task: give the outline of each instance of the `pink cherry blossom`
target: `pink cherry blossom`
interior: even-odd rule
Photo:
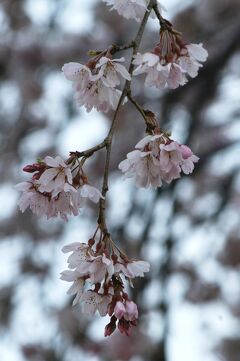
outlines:
[[[84,284],[85,282],[84,278],[80,277],[80,275],[75,271],[66,270],[61,273],[61,279],[66,281],[69,282],[73,282],[73,283],[66,293],[69,295],[76,295],[73,301],[73,306],[74,306],[78,303],[79,303],[81,297],[83,293]]]
[[[78,242],[74,242],[72,243],[71,243],[67,245],[66,245],[62,248],[62,252],[65,253],[74,252],[80,250],[85,249],[86,246],[88,249],[88,245],[84,243]]]
[[[77,90],[75,96],[76,103],[80,106],[85,106],[88,113],[95,107],[97,111],[106,112],[116,109],[118,103],[122,92],[114,88],[106,87],[101,79],[95,81],[91,81],[84,90],[83,93]]]
[[[127,159],[123,160],[119,165],[119,169],[124,173],[124,178],[134,178],[135,182],[138,187],[142,187],[149,188],[147,187],[152,186],[155,188],[162,186],[162,181],[161,176],[159,172],[159,160],[153,156],[152,152],[144,152],[139,150],[135,150],[127,154]]]
[[[155,188],[161,186],[163,181],[169,184],[172,180],[180,178],[181,172],[188,174],[192,172],[194,168],[194,164],[200,159],[193,154],[190,148],[185,145],[181,145],[162,134],[158,134],[156,135],[149,135],[145,137],[139,142],[135,146],[136,149],[126,155],[128,157],[119,164],[119,168],[124,174],[124,178],[133,178],[137,186],[146,188],[150,186]]]
[[[177,87],[185,85],[187,82],[186,73],[181,66],[177,63],[173,63],[168,65],[169,70],[169,74],[167,79],[166,81],[166,85],[171,89],[176,89]]]
[[[195,156],[197,155],[192,154],[191,156],[187,158],[182,160],[181,165],[180,165],[183,172],[188,175],[189,174],[193,172],[194,168],[194,163],[197,163],[199,161],[199,157]]]
[[[199,68],[203,66],[200,62],[206,61],[208,54],[201,44],[191,44],[187,45],[183,45],[180,53],[175,53],[171,60],[167,56],[163,57],[158,45],[153,52],[147,52],[143,54],[137,53],[133,62],[137,66],[132,75],[138,75],[146,72],[145,85],[151,87],[153,86],[161,89],[167,87],[171,89],[175,89],[179,86],[184,86],[187,82],[187,75],[193,78],[197,76]]]
[[[44,162],[48,167],[41,175],[37,182],[38,186],[38,191],[42,193],[47,192],[52,194],[52,198],[56,196],[62,191],[68,192],[69,191],[76,191],[74,187],[71,186],[72,182],[72,175],[70,167],[68,166],[60,156],[53,158],[48,156],[44,158]]]
[[[110,278],[114,270],[112,261],[104,255],[94,257],[88,244],[77,242],[73,243],[63,247],[62,252],[67,253],[72,252],[67,260],[70,270],[63,271],[61,274],[61,279],[73,283],[68,292],[69,295],[77,294],[73,302],[74,305],[79,302],[83,302],[83,312],[90,314],[94,314],[97,309],[102,317],[107,314],[107,305],[111,302],[111,290],[109,289],[108,295],[103,295],[89,290],[83,294],[83,289],[85,280],[90,279],[93,285],[102,281],[108,273]]]
[[[22,182],[17,184],[14,188],[19,191],[23,193],[22,194],[18,202],[19,209],[23,212],[25,212],[28,207],[30,208],[32,212],[39,216],[47,215],[50,219],[49,215],[50,207],[50,203],[49,199],[42,194],[38,192],[37,191],[35,187],[33,182]]]
[[[131,327],[136,325],[136,321],[138,317],[138,311],[137,306],[134,302],[130,300],[127,294],[124,290],[124,282],[121,280],[123,275],[132,287],[131,279],[137,277],[143,277],[145,272],[148,272],[150,267],[149,263],[144,261],[131,261],[121,256],[121,252],[118,247],[114,248],[114,242],[111,240],[111,258],[106,248],[106,243],[99,244],[95,245],[95,237],[98,232],[95,232],[94,237],[89,240],[88,244],[78,242],[74,242],[62,248],[63,253],[71,253],[67,260],[69,269],[61,272],[61,279],[73,283],[68,291],[68,295],[75,295],[73,305],[81,303],[83,312],[89,315],[94,315],[97,310],[102,318],[108,313],[111,318],[110,322],[105,329],[105,336],[110,335],[116,328],[116,324],[118,321],[118,327],[121,333],[129,334]]]
[[[96,69],[100,69],[98,74],[95,79],[99,79],[101,78],[103,83],[105,86],[113,88],[120,84],[119,73],[121,77],[127,80],[131,80],[131,77],[129,73],[124,66],[120,63],[125,61],[125,58],[115,59],[111,59],[106,57],[102,57],[98,62],[96,65]]]
[[[121,95],[121,91],[115,88],[120,82],[119,75],[125,79],[130,80],[130,75],[124,66],[120,63],[125,61],[125,58],[115,59],[111,59],[103,56],[94,62],[94,60],[89,63],[89,67],[78,63],[69,63],[64,65],[62,69],[64,74],[67,79],[73,82],[73,86],[75,93],[75,98],[79,106],[85,106],[88,112],[95,108],[99,111],[107,112],[111,109],[116,109],[118,103]]]
[[[101,198],[103,198],[103,197],[100,191],[96,188],[88,184],[85,184],[79,188],[80,198],[80,204],[82,200],[82,198],[87,198],[91,200],[92,202],[97,203],[98,203]]]
[[[160,167],[162,171],[162,178],[165,182],[169,183],[174,179],[180,178],[181,168],[180,169],[180,164],[182,160],[182,152],[181,152],[179,144],[176,142],[172,142],[169,144],[160,144],[160,157],[159,155],[160,163]]]
[[[90,68],[84,65],[77,63],[71,62],[64,65],[62,69],[62,70],[67,80],[73,81],[73,85],[75,89],[76,90],[80,91],[85,89],[90,81],[91,81],[92,75]]]
[[[67,221],[68,215],[79,215],[80,204],[78,210],[74,205],[72,201],[72,194],[70,193],[60,192],[57,197],[52,198],[50,193],[48,194],[39,192],[37,180],[34,182],[23,182],[16,185],[15,189],[22,192],[22,194],[18,202],[18,206],[22,212],[25,212],[28,207],[30,208],[32,212],[38,216],[45,216],[49,219],[50,218],[59,216]]]
[[[90,199],[93,203],[98,203],[102,195],[100,191],[87,183],[85,174],[81,174],[82,170],[76,169],[76,166],[65,162],[60,156],[54,158],[47,156],[44,160],[39,163],[25,166],[24,170],[29,173],[34,173],[30,181],[20,183],[15,186],[16,189],[22,192],[22,194],[18,202],[19,208],[23,212],[29,207],[32,211],[34,213],[39,216],[47,216],[47,218],[57,217],[59,216],[66,221],[68,220],[68,216],[71,215],[77,216],[79,214],[79,210],[84,207],[86,199]]]
[[[114,314],[117,319],[121,319],[124,315],[126,311],[126,309],[123,303],[119,301],[118,301],[115,306],[114,310]]]
[[[178,62],[182,70],[189,74],[189,76],[193,78],[197,76],[199,68],[203,65],[199,62],[205,62],[208,56],[208,52],[204,49],[202,44],[201,43],[199,44],[192,44],[186,45],[185,50],[183,47],[181,54],[181,55],[178,60]]]
[[[136,76],[140,74],[146,73],[145,84],[145,85],[150,87],[154,86],[158,88],[164,88],[168,79],[170,71],[170,67],[168,66],[163,66],[160,61],[159,56],[153,53],[147,52],[143,54],[137,53],[134,58],[133,64],[137,65],[137,66],[132,74]]]
[[[112,6],[111,10],[116,9],[119,14],[123,16],[127,19],[134,19],[139,22],[142,18],[146,10],[147,6],[147,1],[143,0],[102,0],[108,4],[106,5],[112,5]]]
[[[144,273],[149,272],[150,266],[151,265],[147,262],[143,261],[136,261],[122,262],[124,261],[119,259],[117,263],[115,264],[114,269],[115,267],[115,272],[123,273],[126,277],[131,278],[140,277],[144,277]]]
[[[144,273],[149,272],[150,266],[150,265],[148,262],[144,261],[132,261],[127,263],[127,269],[133,276],[134,277],[144,277]]]
[[[116,10],[119,14],[127,19],[134,19],[139,22],[143,17],[149,3],[149,0],[102,0],[108,4],[106,5],[112,6],[110,10]],[[159,3],[158,2],[159,12],[163,8],[161,4]],[[152,17],[155,17],[154,13],[153,15],[152,13]]]
[[[113,262],[103,254],[98,256],[90,261],[81,262],[77,267],[77,270],[80,274],[85,275],[89,275],[90,281],[91,279],[92,284],[101,283],[105,277],[110,278],[111,278],[114,272],[114,269]]]
[[[180,166],[181,166],[182,171],[186,174],[189,174],[193,172],[194,168],[194,163],[198,162],[199,159],[200,158],[195,155],[194,155],[192,151],[189,147],[185,145],[181,145],[180,148],[182,155],[183,158]]]
[[[80,302],[82,302],[82,310],[85,314],[93,316],[97,310],[99,312],[100,316],[104,317],[107,313],[109,303],[110,303],[112,298],[111,295],[102,295],[90,290],[86,291],[88,292],[83,293],[80,299]]]
[[[63,247],[62,252],[66,253],[71,252],[72,252],[70,256],[69,256],[67,260],[70,269],[76,268],[79,264],[80,263],[86,261],[91,260],[91,256],[89,253],[89,246],[86,244],[78,242],[74,243],[72,245],[72,248],[71,245],[70,245]]]
[[[124,315],[125,320],[129,321],[133,321],[138,319],[138,310],[137,305],[132,301],[128,301],[127,299],[126,304],[126,311]]]

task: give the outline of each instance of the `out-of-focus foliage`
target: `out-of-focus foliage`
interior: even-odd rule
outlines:
[[[103,321],[86,319],[77,308],[72,310],[69,299],[65,296],[66,286],[58,280],[59,271],[64,269],[65,258],[59,250],[63,244],[72,241],[84,241],[94,228],[96,220],[96,208],[90,209],[77,219],[71,220],[66,226],[60,221],[37,220],[29,211],[21,215],[16,208],[17,194],[12,189],[13,184],[22,180],[21,166],[39,157],[60,153],[66,157],[68,151],[84,148],[88,134],[92,144],[103,139],[109,120],[96,113],[86,114],[74,106],[71,89],[60,72],[63,62],[87,60],[87,50],[103,48],[113,43],[119,44],[128,43],[136,32],[138,23],[123,20],[114,12],[109,13],[102,1],[88,2],[92,8],[91,19],[85,15],[83,1],[45,0],[2,0],[0,4],[0,141],[1,156],[0,165],[0,232],[1,236],[0,247],[1,258],[0,275],[0,361],[18,360],[43,361],[89,360],[174,361],[178,360],[239,361],[240,301],[239,267],[240,263],[240,68],[240,0],[207,0],[187,2],[183,10],[175,9],[176,17],[171,19],[189,42],[203,42],[209,53],[209,59],[200,72],[199,76],[177,90],[163,92],[143,88],[141,79],[133,80],[133,93],[143,106],[157,113],[162,127],[172,131],[173,138],[188,144],[201,159],[193,176],[179,180],[154,192],[150,190],[136,190],[130,182],[122,182],[116,166],[144,134],[144,124],[131,104],[126,104],[120,113],[111,166],[112,172],[109,211],[109,222],[115,238],[132,257],[141,256],[151,262],[152,268],[149,278],[136,282],[132,294],[141,306],[139,326],[130,339],[116,333],[108,340],[102,340]],[[89,173],[93,183],[100,184],[103,167],[101,152],[89,165]],[[152,21],[141,48],[149,51],[158,39],[158,30]]]

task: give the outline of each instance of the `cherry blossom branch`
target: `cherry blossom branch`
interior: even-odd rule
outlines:
[[[123,90],[113,117],[112,123],[108,134],[104,142],[106,147],[106,158],[104,172],[102,190],[102,196],[105,197],[101,199],[99,205],[99,211],[98,224],[107,238],[110,235],[106,224],[105,214],[106,202],[106,195],[108,191],[109,168],[112,144],[113,137],[116,125],[116,121],[118,114],[120,108],[123,103],[125,98],[129,92],[131,84],[131,80],[125,82]],[[154,0],[150,0],[148,7],[141,22],[139,29],[134,41],[132,42],[133,46],[133,51],[131,59],[129,68],[129,72],[130,76],[132,76],[134,65],[133,63],[134,57],[137,54],[148,19],[154,3]]]
[[[180,178],[181,173],[191,174],[198,159],[188,146],[177,142],[170,138],[170,134],[159,127],[157,118],[153,112],[143,108],[131,95],[131,80],[133,75],[146,73],[145,85],[162,89],[166,87],[174,89],[187,83],[187,75],[193,78],[197,76],[199,69],[207,58],[207,52],[201,44],[185,44],[180,33],[173,28],[172,24],[161,16],[158,0],[135,1],[123,0],[113,0],[112,8],[128,19],[142,20],[135,38],[130,44],[120,46],[112,44],[103,51],[92,50],[88,53],[92,58],[85,64],[72,62],[65,64],[62,69],[66,78],[73,83],[77,103],[90,111],[95,107],[97,111],[106,112],[115,109],[108,134],[102,142],[84,151],[71,152],[67,161],[58,156],[54,158],[49,156],[23,168],[24,171],[32,174],[29,181],[20,183],[15,187],[23,193],[18,203],[22,213],[29,207],[38,216],[46,215],[48,219],[59,216],[67,222],[69,215],[77,216],[86,198],[99,205],[99,212],[96,230],[87,243],[75,242],[62,248],[64,253],[72,252],[68,259],[68,270],[62,272],[61,277],[65,281],[74,282],[67,293],[76,295],[73,304],[82,303],[83,312],[93,315],[97,310],[102,317],[109,315],[110,321],[105,328],[105,336],[111,335],[117,326],[121,333],[129,335],[132,326],[136,326],[138,315],[137,305],[131,300],[125,289],[121,274],[132,286],[132,279],[140,276],[149,271],[149,263],[142,261],[132,261],[117,246],[112,239],[107,227],[105,212],[108,187],[112,144],[119,110],[127,97],[142,116],[146,125],[146,136],[137,143],[134,150],[119,164],[119,168],[126,176],[134,179],[138,187],[161,187],[163,182],[169,183],[175,179]],[[101,149],[106,149],[105,161],[101,191],[89,184],[88,178],[83,169],[83,165],[88,158]],[[142,54],[138,51],[149,16],[153,9],[161,26],[159,41],[151,51]],[[128,71],[121,63],[125,61],[123,57],[115,60],[113,56],[116,52],[133,48]],[[126,80],[121,94],[118,88],[121,78]],[[84,283],[88,280],[92,284],[88,286]]]
[[[107,53],[108,52],[112,54],[113,55],[117,52],[129,49],[134,47],[134,43],[133,40],[130,44],[124,45],[118,46],[120,45],[113,44],[106,49],[102,51],[103,50],[89,50],[88,53],[89,56],[97,56],[101,54]]]

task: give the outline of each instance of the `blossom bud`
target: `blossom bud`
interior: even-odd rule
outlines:
[[[138,317],[138,309],[136,304],[132,301],[126,301],[126,312],[124,316],[125,319],[129,321],[132,321],[137,319]]]
[[[114,317],[115,318],[111,318],[111,322],[105,326],[105,330],[104,335],[105,337],[109,336],[115,331],[116,327],[116,318]]]
[[[120,319],[123,317],[126,311],[125,307],[123,303],[119,301],[118,300],[114,309],[114,313],[117,318]]]
[[[188,146],[185,145],[181,145],[180,148],[183,158],[186,159],[188,158],[193,154],[191,150]]]
[[[39,179],[41,175],[41,173],[39,172],[37,173],[35,173],[32,177],[33,182],[34,181]]]
[[[36,171],[44,170],[46,168],[46,164],[42,162],[43,163],[35,163],[31,165],[26,165],[23,169],[23,171],[30,173],[32,173]]]
[[[32,173],[36,171],[35,167],[32,165],[28,165],[24,167],[23,170],[25,172]]]
[[[125,319],[121,319],[120,321],[119,319],[118,328],[121,333],[125,333],[128,336],[130,336],[131,325],[130,322],[126,321]]]
[[[45,163],[41,161],[42,162],[36,163],[35,162],[32,166],[36,169],[34,170],[43,170],[41,169],[46,168],[46,164]]]

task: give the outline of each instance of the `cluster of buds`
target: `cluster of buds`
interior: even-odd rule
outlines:
[[[165,20],[164,21],[160,30],[160,40],[152,52],[147,52],[143,54],[138,53],[135,57],[134,62],[137,67],[134,71],[134,75],[145,73],[147,74],[145,81],[145,86],[153,86],[159,88],[169,87],[169,88],[174,89],[187,83],[187,75],[193,78],[197,76],[199,68],[203,66],[200,62],[206,61],[208,54],[201,44],[187,44],[183,42],[181,34],[173,28],[171,23]]]
[[[130,300],[129,299],[127,294],[123,292],[123,296],[118,296],[118,298],[113,299],[109,306],[109,314],[111,317],[110,322],[106,326],[104,336],[110,336],[114,332],[117,326],[120,332],[130,337],[131,327],[137,325],[138,313],[138,309],[136,303]]]
[[[138,142],[135,147],[135,150],[127,154],[127,159],[123,160],[119,165],[120,170],[124,173],[124,178],[134,178],[136,185],[140,187],[147,187],[152,186],[156,188],[161,186],[163,181],[169,183],[175,179],[180,178],[182,172],[186,174],[191,174],[194,168],[194,163],[198,162],[199,158],[194,154],[188,146],[179,144],[171,139],[167,133],[162,131],[158,128],[156,128],[153,135],[148,135]]]
[[[120,80],[119,76],[127,80],[131,79],[130,75],[126,69],[121,63],[125,61],[123,57],[119,59],[112,59],[111,51],[106,51],[99,54],[94,58],[88,61],[87,65],[83,65],[78,63],[69,63],[64,65],[62,69],[64,74],[67,79],[73,82],[73,86],[75,93],[75,97],[76,101],[79,106],[84,106],[88,112],[95,108],[99,111],[107,112],[111,109],[116,109],[118,103],[122,92],[115,87],[120,84]]]
[[[31,180],[17,184],[15,188],[23,193],[18,202],[19,208],[23,212],[29,207],[36,215],[41,216],[46,215],[48,219],[54,217],[60,216],[66,221],[68,215],[73,215],[77,216],[79,213],[79,209],[83,207],[87,198],[96,203],[97,203],[102,196],[100,191],[96,188],[88,184],[87,177],[83,171],[81,163],[76,156],[70,157],[68,161],[65,162],[60,156],[54,158],[48,156],[34,164],[25,166],[23,170],[28,173],[33,173]]]
[[[69,289],[67,294],[74,295],[73,306],[81,302],[83,314],[94,315],[97,310],[102,318],[108,314],[111,318],[105,329],[105,336],[109,336],[113,333],[117,326],[121,333],[129,335],[132,326],[136,326],[138,317],[138,311],[137,306],[134,302],[130,300],[128,295],[125,291],[124,282],[128,282],[132,287],[132,279],[136,277],[143,277],[145,272],[149,271],[149,263],[142,261],[131,261],[122,253],[109,236],[105,235],[101,232],[99,240],[95,240],[98,228],[94,236],[89,240],[87,244],[78,242],[70,244],[64,247],[62,251],[65,253],[71,253],[67,260],[69,269],[61,272],[61,279],[73,283]]]

